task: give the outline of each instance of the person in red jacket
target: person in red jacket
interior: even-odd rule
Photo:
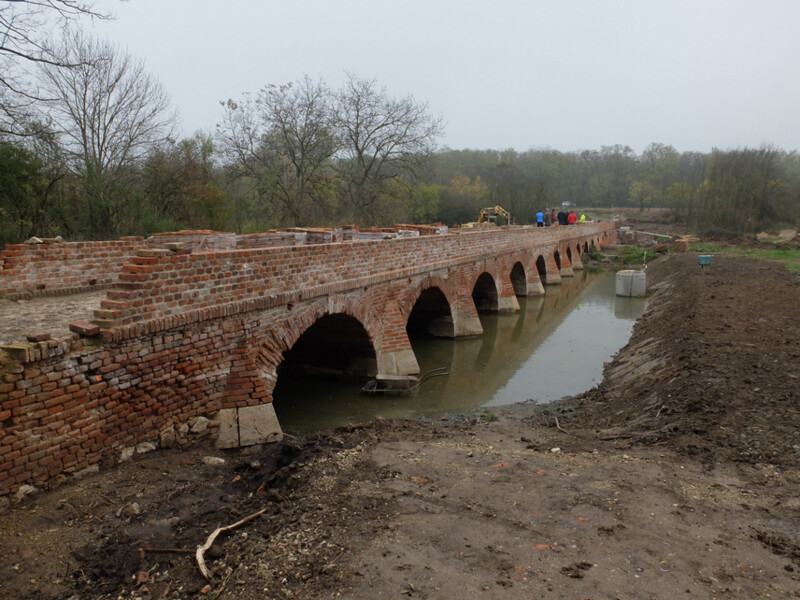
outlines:
[[[577,217],[574,211],[570,211],[567,218],[567,221],[569,225],[573,225],[576,223]]]

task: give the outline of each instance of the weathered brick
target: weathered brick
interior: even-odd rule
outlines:
[[[70,330],[81,335],[89,337],[94,336],[100,333],[100,327],[96,325],[82,321],[77,321],[69,325]]]

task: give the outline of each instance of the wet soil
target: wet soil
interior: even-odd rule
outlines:
[[[679,598],[800,598],[800,284],[779,264],[732,257],[715,257],[712,267],[701,271],[694,256],[686,255],[651,263],[647,272],[653,291],[648,311],[636,326],[630,343],[607,365],[604,383],[580,397],[544,407],[528,404],[435,420],[380,421],[243,451],[216,451],[209,447],[150,452],[111,469],[24,498],[0,516],[0,597],[27,599],[54,598],[459,598],[670,599]],[[263,514],[219,535],[204,557],[211,573],[208,581],[200,574],[194,550],[218,527],[230,525],[263,509]],[[568,365],[552,376],[569,376]]]

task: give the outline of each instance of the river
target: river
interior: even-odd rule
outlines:
[[[433,417],[531,400],[542,403],[584,392],[601,382],[604,365],[629,339],[634,323],[645,309],[644,298],[615,297],[615,274],[584,270],[556,286],[546,286],[546,296],[519,298],[520,311],[513,313],[488,313],[479,315],[485,333],[479,337],[455,340],[429,337],[412,338],[411,342],[422,373],[442,367],[448,375],[429,379],[411,395],[377,396],[362,394],[359,383],[309,377],[280,380],[274,395],[276,413],[284,430],[288,432],[308,432],[372,420],[377,417],[391,418],[418,415]]]

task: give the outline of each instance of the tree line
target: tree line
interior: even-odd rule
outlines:
[[[305,77],[286,85],[267,85],[257,92],[221,101],[218,128],[179,140],[175,135],[177,116],[162,85],[147,73],[142,63],[109,43],[95,40],[73,25],[79,16],[105,18],[79,3],[55,1],[0,9],[0,25],[9,30],[0,48],[0,180],[0,243],[19,242],[32,236],[74,239],[104,239],[189,228],[249,232],[278,227],[337,225],[385,226],[404,222],[457,224],[475,220],[481,207],[499,205],[510,211],[518,224],[531,221],[537,211],[569,201],[583,208],[672,206],[679,218],[697,232],[739,236],[800,219],[800,156],[770,147],[680,153],[670,146],[653,143],[639,155],[626,146],[607,146],[595,151],[561,152],[549,149],[515,151],[435,149],[443,130],[442,119],[412,97],[393,97],[378,82],[349,74],[341,87],[332,90],[325,81]],[[65,25],[63,38],[55,45],[33,34],[49,16]]]

